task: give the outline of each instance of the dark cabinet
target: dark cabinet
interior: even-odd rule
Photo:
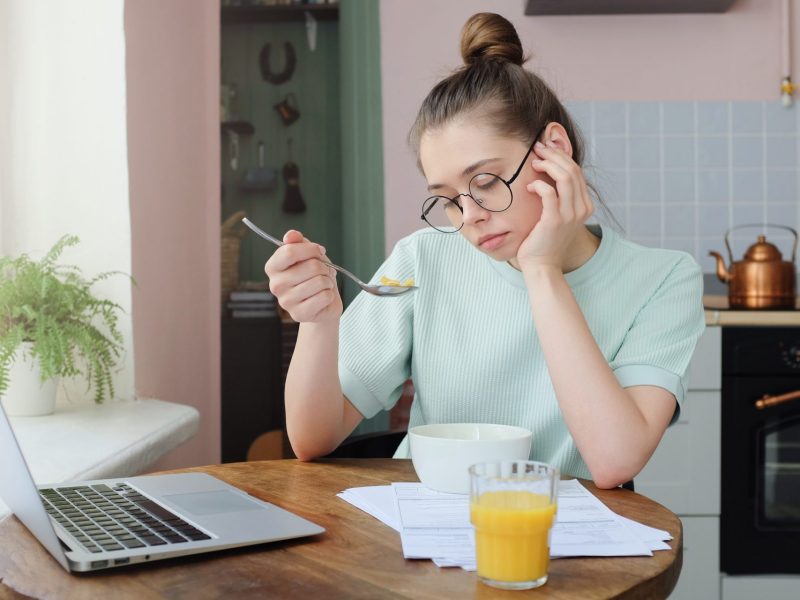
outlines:
[[[222,357],[221,380],[221,446],[223,462],[236,462],[245,460],[250,446],[260,434],[273,430],[284,430],[282,367],[283,366],[281,320],[277,316],[269,318],[241,318],[223,317],[221,325],[221,353]]]

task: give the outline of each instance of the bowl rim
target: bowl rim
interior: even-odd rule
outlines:
[[[520,439],[528,437],[532,437],[532,431],[526,428],[519,426],[494,423],[459,422],[457,423],[433,423],[418,425],[408,429],[408,434],[432,440],[446,440],[456,442],[469,442],[490,441],[495,442],[499,441]],[[489,440],[479,440],[467,438],[447,437],[443,437],[440,435],[433,435],[425,432],[426,429],[445,426],[468,427],[483,426],[506,429],[513,434],[507,437]]]

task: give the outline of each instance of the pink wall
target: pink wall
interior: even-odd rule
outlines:
[[[219,132],[218,101],[219,79],[219,0],[135,0],[124,3],[127,59],[128,140],[132,242],[132,271],[137,284],[133,289],[133,325],[135,360],[135,386],[138,395],[196,406],[201,415],[200,430],[194,438],[162,460],[155,468],[167,468],[220,462],[220,379]]]
[[[419,227],[419,198],[425,197],[425,187],[405,139],[423,97],[438,80],[460,64],[459,45],[460,28],[472,13],[484,11],[499,12],[513,22],[532,59],[526,64],[544,77],[564,101],[615,100],[778,100],[781,74],[781,0],[738,0],[727,13],[712,14],[532,17],[523,15],[524,0],[403,0],[381,0],[381,53],[383,97],[386,224],[387,251],[402,236]],[[793,82],[800,80],[800,3],[793,0]]]

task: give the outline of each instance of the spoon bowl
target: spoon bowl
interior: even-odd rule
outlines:
[[[368,293],[381,297],[389,297],[398,296],[418,289],[417,286],[393,285],[376,285],[368,284],[362,281],[352,273],[342,267],[322,259],[318,258],[320,262],[340,272],[354,281],[360,288]],[[272,236],[261,229],[245,217],[241,221],[255,233],[264,239],[278,246],[282,246],[285,244],[280,240]]]

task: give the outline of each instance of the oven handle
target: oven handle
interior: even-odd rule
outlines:
[[[775,396],[770,396],[766,394],[760,399],[755,402],[755,407],[760,410],[773,406],[794,400],[800,399],[800,390]]]

